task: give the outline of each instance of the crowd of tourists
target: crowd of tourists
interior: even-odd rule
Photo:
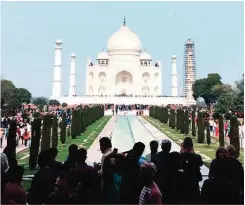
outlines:
[[[8,135],[11,120],[14,119],[15,119],[17,123],[16,136],[16,147],[18,147],[20,145],[24,145],[25,147],[30,146],[31,134],[31,130],[32,124],[34,117],[33,118],[33,113],[27,113],[30,115],[25,119],[21,117],[21,113],[18,113],[17,116],[11,117],[2,117],[1,126],[0,144],[0,148],[4,147],[3,146],[3,140],[6,140]],[[62,115],[64,111],[65,110],[59,110],[50,112],[51,114],[59,116],[58,117],[59,128],[61,127]],[[66,121],[66,125],[69,126],[71,126],[71,112],[67,111]]]
[[[199,182],[202,181],[201,167],[203,163],[201,156],[195,153],[191,137],[186,137],[182,144],[180,152],[170,152],[172,146],[170,140],[164,139],[160,144],[162,151],[158,152],[159,143],[155,141],[150,142],[151,153],[142,158],[146,145],[141,142],[134,143],[133,149],[123,153],[118,153],[116,149],[112,149],[112,144],[110,138],[104,137],[100,139],[100,149],[103,155],[101,163],[90,166],[86,163],[87,155],[87,151],[83,148],[78,148],[76,144],[69,145],[67,159],[63,162],[58,162],[56,159],[58,152],[56,148],[52,148],[39,154],[38,159],[39,170],[35,174],[29,190],[24,190],[21,184],[24,172],[24,168],[18,165],[17,161],[9,164],[5,154],[1,153],[2,204],[7,204],[113,204],[192,204],[196,203],[221,204],[243,204],[244,178],[244,171],[242,165],[235,157],[235,151],[233,146],[219,147],[216,153],[216,158],[212,161],[209,174],[209,178],[205,181],[200,191]]]

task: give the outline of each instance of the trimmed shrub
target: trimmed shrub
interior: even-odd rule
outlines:
[[[37,163],[37,159],[39,151],[40,143],[41,133],[41,129],[42,121],[40,117],[36,117],[38,118],[35,118],[32,124],[32,134],[31,143],[30,152],[29,163],[29,167],[32,171],[33,170],[36,168]]]
[[[177,109],[176,120],[176,129],[179,130],[180,128],[180,118],[179,120],[180,115],[180,111],[181,110]]]
[[[207,123],[206,132],[207,145],[210,146],[211,142],[210,133],[210,127],[209,123]]]
[[[238,130],[239,123],[236,116],[233,115],[230,119],[230,133],[229,131],[230,144],[234,146],[236,154],[236,158],[238,158],[240,155],[240,150],[239,133],[239,128]]]
[[[12,161],[13,163],[15,159],[16,161],[16,133],[17,125],[16,120],[11,120],[8,134],[7,139],[7,145],[6,149],[7,149],[6,155],[9,161],[10,166],[12,165]]]
[[[77,120],[77,110],[73,110],[72,114],[72,118],[71,131],[71,135],[72,139],[76,139],[79,127],[78,128],[77,122],[78,118]]]
[[[56,114],[53,118],[52,127],[52,147],[53,147],[57,148],[58,144],[58,120]]]
[[[195,125],[196,127],[195,122],[195,110],[193,110],[192,113],[192,136],[195,137],[196,135],[196,128]]]
[[[65,144],[66,140],[66,114],[64,111],[62,118],[61,125],[60,136],[60,140],[62,144]]]
[[[189,115],[188,110],[185,110],[184,117],[184,134],[187,135],[189,134],[189,126],[190,124],[189,119]]]
[[[223,116],[220,114],[219,117],[219,140],[220,146],[224,147],[225,145],[224,129],[224,127]]]
[[[180,113],[180,130],[183,135],[185,130],[184,117],[184,110],[181,110]]]
[[[203,114],[204,113],[200,112],[198,114],[198,143],[203,143],[205,139],[204,131],[205,129],[204,123]]]
[[[41,151],[44,151],[49,149],[50,148],[51,132],[51,125],[52,127],[51,121],[52,123],[51,115],[47,114],[45,116],[44,114],[43,121],[42,135],[41,144]]]

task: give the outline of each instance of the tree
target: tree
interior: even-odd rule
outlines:
[[[239,133],[239,128],[238,130],[239,123],[236,116],[232,116],[230,120],[230,131],[228,137],[229,135],[230,140],[230,144],[234,146],[236,154],[236,158],[238,158],[240,155],[240,150]]]
[[[63,108],[68,106],[68,104],[66,103],[62,103],[62,106]]]
[[[39,106],[43,106],[47,104],[48,103],[48,99],[44,97],[38,97],[32,100],[34,101],[32,103]]]
[[[221,113],[228,113],[228,112],[231,107],[233,107],[236,97],[237,99],[237,95],[236,91],[229,85],[227,84],[223,84],[221,85],[217,85],[213,88],[213,92],[218,94],[215,95],[219,95],[217,102],[215,106],[215,111]]]
[[[53,118],[52,129],[52,147],[53,147],[57,148],[58,144],[58,120],[56,114]]]
[[[35,169],[37,163],[37,159],[39,150],[41,134],[41,120],[40,116],[37,116],[34,120],[32,124],[32,135],[31,142],[30,153],[29,162],[29,166],[31,170]]]
[[[202,97],[204,100],[207,106],[209,107],[211,103],[215,103],[216,102],[219,95],[219,94],[213,91],[214,86],[222,84],[220,75],[216,73],[212,73],[207,75],[209,76],[206,78],[196,80],[192,87],[193,92],[193,96],[196,101],[199,97]]]
[[[243,78],[240,80],[235,82],[236,88],[235,87],[236,94],[236,98],[234,100],[234,105],[233,105],[235,110],[242,111],[244,110],[244,75]]]
[[[221,113],[219,116],[219,140],[220,146],[224,147],[225,145],[224,129],[224,126],[223,117]]]
[[[13,109],[12,110],[20,109],[22,105],[22,103],[29,103],[31,99],[31,94],[27,89],[21,88],[16,88],[12,81],[7,80],[3,79],[2,81],[1,79],[1,98],[4,103],[4,108],[9,110]]]
[[[1,98],[3,98],[5,102],[5,103],[9,103],[8,102],[11,98],[16,87],[15,86],[12,81],[6,80],[7,79],[2,79],[1,82]]]
[[[57,100],[54,99],[50,100],[49,100],[48,104],[52,106],[59,106],[60,104],[61,103]]]
[[[13,95],[11,99],[9,99],[6,105],[6,108],[9,109],[14,109],[12,110],[20,109],[22,106],[21,100],[15,96]]]
[[[62,117],[61,128],[60,135],[60,139],[62,144],[65,144],[66,140],[66,113],[64,112]]]
[[[50,143],[51,135],[50,137],[51,131],[50,133],[51,129],[51,124],[52,126],[51,121],[52,121],[51,119],[51,115],[47,114],[45,116],[44,114],[43,121],[42,134],[41,147],[41,151],[44,151],[49,149],[50,147]]]
[[[14,91],[13,95],[20,100],[21,104],[24,103],[29,104],[32,96],[31,94],[27,89],[23,88],[16,88]]]

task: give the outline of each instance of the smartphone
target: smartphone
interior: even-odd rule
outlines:
[[[113,153],[117,154],[118,153],[118,149],[116,148],[114,148],[113,151]]]

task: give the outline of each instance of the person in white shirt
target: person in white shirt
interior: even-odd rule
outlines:
[[[209,123],[210,127],[210,131],[212,134],[213,136],[214,128],[214,122],[213,118],[210,118]]]

